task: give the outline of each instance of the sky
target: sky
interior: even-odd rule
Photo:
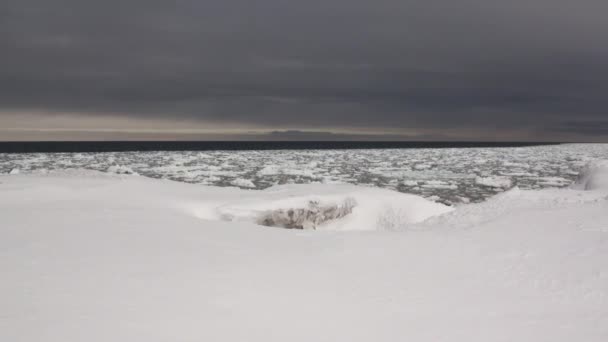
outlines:
[[[1,0],[0,11],[0,140],[455,140],[608,141],[608,1],[604,0],[259,0]]]

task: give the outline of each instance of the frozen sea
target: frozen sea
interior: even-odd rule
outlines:
[[[608,144],[564,144],[558,145],[506,148],[383,149],[343,150],[274,150],[252,151],[212,151],[69,153],[0,154],[0,173],[43,173],[54,170],[73,169],[88,169],[117,173],[132,173],[147,177],[167,179],[183,182],[217,186],[231,186],[250,189],[264,189],[277,184],[328,183],[346,183],[392,189],[400,192],[416,194],[445,204],[455,204],[481,201],[495,194],[516,186],[523,189],[537,189],[551,187],[566,187],[575,180],[581,168],[591,161],[608,158]]]

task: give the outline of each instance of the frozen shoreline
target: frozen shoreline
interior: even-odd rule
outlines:
[[[581,168],[589,162],[608,158],[608,144],[567,144],[561,145],[507,148],[394,149],[362,150],[295,150],[273,151],[216,151],[81,153],[66,153],[0,154],[0,174],[16,169],[24,173],[83,168],[116,173],[135,173],[153,178],[168,179],[195,184],[219,186],[235,186],[247,189],[263,189],[282,184],[330,184],[343,183],[376,187],[433,198],[447,204],[455,204],[482,201],[513,186],[523,189],[537,189],[568,186],[575,178]]]
[[[484,202],[450,208],[418,197],[386,190],[344,185],[318,184],[280,186],[261,191],[201,186],[129,175],[115,175],[89,171],[61,171],[44,174],[0,175],[0,266],[3,276],[0,286],[0,340],[7,341],[379,341],[411,340],[420,341],[605,341],[608,337],[608,189],[592,167],[581,189],[510,190]],[[273,228],[254,224],[258,214],[272,210],[304,206],[312,200],[329,205],[353,197],[356,203],[352,213],[320,225],[316,231]]]

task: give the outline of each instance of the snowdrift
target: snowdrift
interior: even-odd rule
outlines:
[[[451,208],[414,196],[379,189],[342,185],[293,185],[274,187],[263,191],[209,187],[128,175],[114,175],[92,172],[68,171],[0,176],[0,341],[9,341],[357,341],[607,341],[608,330],[608,190],[596,182],[598,171],[592,171],[582,189],[552,189],[537,191],[513,189],[482,203]],[[302,225],[302,230],[271,228],[259,224],[270,215],[276,221]]]
[[[328,185],[324,184],[294,184],[277,186],[261,191],[238,191],[239,195],[231,199],[226,198],[220,202],[212,202],[194,203],[188,206],[197,217],[204,219],[254,223],[269,226],[288,228],[334,230],[400,230],[431,217],[451,211],[452,207],[430,201],[417,196],[382,189],[341,184]]]
[[[576,182],[572,187],[576,189],[591,190],[608,189],[608,161],[597,161],[588,164],[581,172]]]

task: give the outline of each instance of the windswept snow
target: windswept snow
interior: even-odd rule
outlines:
[[[596,181],[604,171],[601,167],[589,166],[581,176],[581,189],[509,190],[484,202],[450,207],[396,191],[342,184],[279,185],[263,190],[243,190],[232,187],[210,187],[129,175],[70,170],[0,176],[0,341],[38,342],[97,341],[129,342],[134,341],[436,341],[601,342],[608,341],[608,188]],[[259,219],[268,213],[304,209],[322,214],[329,207],[328,220],[316,222],[316,230],[290,230],[260,226]]]
[[[589,190],[603,189],[604,190],[608,189],[608,161],[599,161],[597,162],[589,163],[583,170],[579,176],[573,187],[574,188]]]

